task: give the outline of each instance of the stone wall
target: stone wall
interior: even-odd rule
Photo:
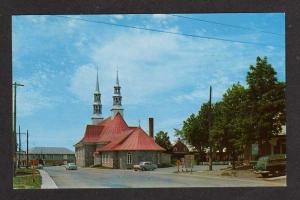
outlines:
[[[102,165],[101,158],[101,154],[94,154],[94,165]]]
[[[110,168],[114,168],[114,162],[116,162],[116,153],[114,152],[103,152],[102,155],[102,166]]]
[[[158,153],[160,152],[152,151],[123,151],[118,153],[118,157],[119,167],[117,168],[124,169],[129,169],[133,168],[133,165],[137,165],[138,164],[142,161],[150,161],[155,164],[158,164]],[[132,155],[132,162],[131,164],[127,163],[127,157],[128,153],[131,153]]]
[[[86,156],[84,160],[84,167],[98,164],[104,167],[122,169],[132,169],[134,165],[138,164],[143,161],[150,161],[155,164],[168,163],[170,163],[170,155],[168,154],[155,151],[131,151],[109,152],[103,152],[99,154],[93,154],[95,151],[96,146],[91,145],[87,145],[84,147],[84,151]],[[132,163],[127,163],[127,159],[128,153],[131,153]],[[92,152],[92,158],[87,156],[90,154],[85,152],[87,152]],[[78,165],[80,166],[81,161],[82,160],[78,160]]]
[[[76,164],[81,167],[85,167],[85,149],[82,145],[82,147],[77,147],[75,148]]]
[[[170,164],[171,162],[171,155],[166,153],[160,153],[160,164]]]
[[[94,144],[90,144],[88,145],[84,145],[84,149],[85,149],[84,153],[85,157],[85,163],[84,167],[88,167],[94,165],[94,153],[96,150],[96,145]]]

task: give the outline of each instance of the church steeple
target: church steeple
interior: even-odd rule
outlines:
[[[111,110],[112,114],[112,118],[114,118],[117,113],[119,113],[123,116],[122,100],[121,91],[120,92],[121,88],[119,84],[119,80],[118,71],[117,69],[116,84],[114,87],[113,101],[113,105]]]
[[[92,124],[94,125],[98,123],[103,120],[102,113],[102,112],[101,95],[99,87],[98,72],[98,67],[97,69],[97,73],[96,84],[96,88],[94,94],[93,112],[93,114],[91,118],[92,120]]]

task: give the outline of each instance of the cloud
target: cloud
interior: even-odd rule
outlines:
[[[126,103],[130,104],[134,104],[142,102],[154,96],[159,100],[158,95],[183,87],[196,87],[200,85],[207,88],[208,85],[213,83],[217,85],[227,86],[232,82],[230,78],[232,75],[232,71],[236,71],[239,67],[245,68],[243,57],[233,62],[228,54],[232,47],[236,47],[238,45],[217,41],[192,39],[179,36],[164,34],[155,34],[137,31],[120,34],[111,40],[100,44],[96,44],[90,55],[93,62],[103,66],[102,76],[111,79],[111,84],[114,79],[116,67],[119,67],[121,83],[123,87],[123,91],[126,95]],[[202,95],[203,87],[198,91],[194,91],[192,95],[194,99]],[[224,62],[228,57],[228,62]],[[218,59],[222,60],[221,64]],[[176,96],[175,92],[172,96]]]
[[[69,89],[76,97],[85,102],[92,102],[92,95],[95,89],[97,69],[95,65],[90,64],[86,64],[86,65],[79,66],[71,77],[71,81],[69,87]]]
[[[47,21],[48,17],[47,15],[30,15],[28,16],[22,16],[22,18],[24,17],[31,22],[36,23],[41,23],[39,24],[44,23]],[[17,17],[19,16],[15,16],[13,17]]]
[[[21,117],[26,116],[32,115],[37,112],[43,110],[45,111],[48,108],[52,108],[60,102],[60,97],[51,95],[49,91],[49,86],[51,82],[55,75],[46,69],[40,69],[31,75],[24,78],[19,78],[15,77],[15,80],[18,80],[18,82],[24,84],[24,87],[17,87],[17,112]]]
[[[120,19],[119,20],[124,18],[124,16],[122,15],[114,15],[112,16],[116,19]]]
[[[154,14],[151,16],[155,19],[167,19],[169,16],[166,14]]]

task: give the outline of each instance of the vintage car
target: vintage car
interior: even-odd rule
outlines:
[[[133,168],[135,171],[139,170],[144,171],[149,170],[153,170],[157,168],[157,165],[152,163],[153,162],[147,161],[142,161],[144,162],[140,162],[138,165],[134,165]]]
[[[43,165],[42,164],[38,164],[36,168],[39,169],[43,169]]]
[[[259,158],[254,168],[255,169],[255,173],[260,174],[264,177],[268,177],[271,173],[274,177],[274,175],[278,175],[285,174],[286,172],[286,167],[287,161],[286,154],[277,154],[273,155],[265,156]]]
[[[66,170],[77,170],[77,165],[74,163],[69,163],[65,166]]]

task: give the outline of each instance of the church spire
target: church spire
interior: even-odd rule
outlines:
[[[119,86],[119,79],[118,74],[118,70],[117,70],[116,83],[117,86]]]
[[[97,68],[97,73],[96,86],[96,90],[94,91],[99,92],[100,92],[99,87],[98,73],[98,66]]]
[[[102,113],[102,112],[101,95],[99,87],[98,72],[98,68],[97,66],[97,71],[96,84],[96,88],[94,94],[93,112],[93,114],[91,118],[92,120],[92,124],[94,125],[98,123],[103,120]]]
[[[113,101],[113,105],[111,110],[112,114],[112,118],[114,118],[117,113],[119,113],[123,116],[122,99],[121,92],[121,88],[119,82],[118,70],[117,69],[116,84],[114,87]]]

